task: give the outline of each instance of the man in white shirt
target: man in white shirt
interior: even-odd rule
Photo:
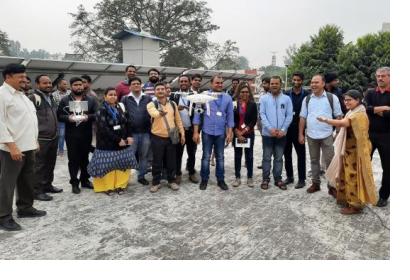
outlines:
[[[18,218],[31,217],[38,217],[46,215],[45,211],[38,210],[33,207],[34,194],[33,192],[35,152],[38,148],[38,125],[37,121],[36,110],[32,102],[28,99],[24,93],[19,90],[26,80],[25,66],[17,64],[9,64],[4,68],[3,73],[4,83],[0,88],[0,165],[1,169],[0,174],[0,228],[5,230],[12,231],[21,230],[21,226],[15,222],[12,216],[14,190],[17,185],[17,196],[16,201]]]

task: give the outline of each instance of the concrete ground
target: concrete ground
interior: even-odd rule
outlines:
[[[111,197],[83,189],[80,195],[73,195],[69,184],[66,158],[59,158],[55,174],[55,185],[64,189],[63,193],[54,195],[54,200],[50,202],[35,202],[35,207],[47,210],[48,216],[35,219],[15,219],[24,229],[19,232],[0,232],[0,259],[390,259],[390,231],[383,227],[379,217],[389,228],[390,218],[390,208],[367,207],[362,215],[344,216],[339,213],[340,209],[327,193],[323,179],[321,192],[310,194],[306,193],[306,188],[297,190],[290,186],[286,192],[272,186],[266,191],[260,190],[261,170],[256,168],[261,159],[261,139],[257,136],[255,148],[254,188],[249,188],[244,184],[237,188],[230,187],[229,191],[221,191],[216,185],[213,166],[211,170],[211,178],[207,191],[200,191],[197,185],[189,184],[185,173],[181,189],[176,192],[164,186],[158,193],[152,194],[132,177],[127,194]],[[228,185],[234,181],[233,147],[228,147],[225,152],[225,172]],[[381,170],[377,154],[374,160],[374,171],[376,183],[380,186]],[[201,145],[197,153],[197,168],[200,169]],[[242,167],[242,174],[246,175],[246,168]]]

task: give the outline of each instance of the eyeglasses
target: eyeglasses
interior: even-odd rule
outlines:
[[[353,99],[344,99],[344,102],[349,102],[353,101]]]

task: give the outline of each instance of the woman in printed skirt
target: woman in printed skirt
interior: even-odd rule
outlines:
[[[257,106],[253,98],[251,87],[246,83],[240,83],[237,89],[236,96],[237,103],[234,112],[234,120],[235,124],[233,144],[235,148],[235,182],[233,183],[233,187],[238,187],[241,183],[241,173],[240,175],[243,150],[245,154],[245,161],[247,169],[247,183],[248,187],[253,187],[253,150],[255,137],[254,128],[256,124],[258,115]],[[249,147],[238,147],[237,145],[245,144]]]
[[[97,113],[96,122],[97,126],[96,141],[96,149],[89,167],[94,170],[93,174],[105,174],[104,176],[92,178],[95,192],[105,192],[108,196],[117,193],[122,195],[127,187],[130,175],[130,168],[136,158],[130,159],[128,158],[133,155],[131,150],[128,156],[125,150],[130,150],[130,146],[133,141],[126,115],[124,111],[124,107],[117,103],[117,95],[114,88],[107,88],[104,94],[104,101]],[[133,162],[126,166],[126,161]]]

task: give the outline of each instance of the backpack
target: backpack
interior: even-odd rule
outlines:
[[[335,117],[336,117],[334,113],[333,96],[334,94],[327,92],[326,93],[332,112],[333,119]],[[306,110],[308,114],[308,105],[311,98],[312,93],[311,93],[306,96]]]

